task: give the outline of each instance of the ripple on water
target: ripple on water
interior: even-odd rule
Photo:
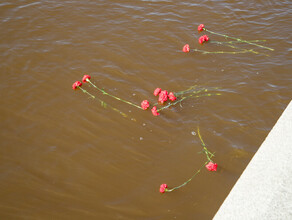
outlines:
[[[1,16],[0,67],[1,121],[1,184],[0,216],[5,220],[16,216],[41,218],[67,218],[128,219],[169,219],[175,217],[182,219],[211,219],[235,182],[272,127],[291,98],[291,62],[289,58],[291,48],[290,31],[290,1],[203,1],[199,3],[187,1],[104,1],[6,1],[0,3]],[[85,82],[82,87],[97,97],[92,99],[80,90],[72,91],[72,82],[82,79],[83,74],[90,74],[94,83],[114,95],[139,105],[145,98],[152,104],[158,102],[152,91],[157,87],[175,92],[184,90],[194,85],[222,94],[189,99],[178,105],[162,111],[160,116],[154,117],[149,110],[143,111],[102,94]],[[261,44],[276,50],[270,51],[246,44],[237,45],[241,48],[253,49],[261,53],[223,54],[182,53],[182,46],[188,43],[192,48],[210,51],[233,49],[216,45],[211,41],[226,41],[225,37],[209,34],[210,42],[202,45],[198,44],[198,37],[207,33],[196,31],[199,23],[204,23],[209,30],[248,40],[264,40]],[[217,153],[214,159],[219,165],[218,172],[210,175],[202,171],[198,177],[173,194],[159,195],[158,190],[160,183],[167,183],[170,187],[179,185],[191,177],[193,173],[205,160],[199,153],[203,148],[196,133],[198,127],[209,151]]]

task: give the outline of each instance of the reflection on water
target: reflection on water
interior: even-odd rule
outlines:
[[[86,1],[4,1],[0,3],[1,56],[0,75],[1,112],[0,185],[1,192],[0,215],[2,219],[28,218],[44,219],[48,218],[65,219],[190,219],[211,219],[235,182],[272,127],[291,98],[291,64],[290,15],[291,5],[289,1],[241,1],[236,3],[224,1],[210,1],[197,3],[190,1]],[[91,87],[87,87],[96,97],[112,107],[104,108],[98,100],[89,98],[80,91],[71,90],[72,83],[81,79],[84,73],[90,74],[94,83],[114,95],[139,105],[145,98],[152,104],[158,100],[152,93],[156,87],[176,92],[196,85],[206,88],[220,87],[220,96],[201,97],[187,100],[178,105],[165,109],[159,117],[153,117],[150,111],[143,111],[97,92]],[[271,51],[251,45],[238,46],[262,53],[222,54],[182,53],[181,48],[188,43],[192,49],[211,51],[231,49],[213,42],[227,41],[224,37],[208,33],[210,41],[201,45],[197,41],[202,34],[197,31],[197,26],[202,23],[212,31],[248,40],[260,40],[262,45],[275,49]],[[216,153],[214,160],[219,164],[216,174],[204,170],[186,186],[171,193],[159,194],[159,184],[166,183],[171,187],[184,183],[205,160],[197,153],[202,149],[197,136],[192,135],[198,125],[209,150]],[[112,109],[117,109],[129,117],[124,117]]]

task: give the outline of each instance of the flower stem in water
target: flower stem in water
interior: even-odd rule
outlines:
[[[113,107],[109,105],[103,101],[97,98],[90,93],[86,90],[80,87],[77,87],[82,90],[82,92],[86,93],[88,95],[92,98],[96,99],[101,103],[102,107],[107,108],[105,107],[109,107],[113,110],[119,113],[124,117],[128,117],[128,115]],[[135,122],[135,119],[134,120]]]
[[[271,51],[274,51],[274,49],[267,47],[254,43],[250,41],[243,40],[238,38],[227,36],[229,35],[222,34],[215,32],[209,30],[205,28],[202,28],[206,31],[210,33],[214,34],[227,38],[235,40],[242,43],[246,43],[252,45],[262,48],[267,49]]]
[[[128,101],[122,99],[118,97],[112,95],[108,93],[102,89],[99,88],[88,79],[86,81],[90,83],[93,87],[101,92],[102,92],[103,95],[107,95],[115,99],[123,102],[138,108],[143,110],[143,108],[139,106]]]
[[[192,177],[182,184],[173,188],[169,189],[165,189],[166,192],[171,192],[184,186],[189,182],[199,173],[200,173],[201,169],[207,165],[210,161],[212,162],[211,158],[215,155],[208,151],[208,149],[206,147],[206,146],[200,134],[199,127],[198,128],[198,135],[200,140],[203,147],[204,152],[205,152],[207,157],[207,161],[200,167],[200,169],[195,172]]]

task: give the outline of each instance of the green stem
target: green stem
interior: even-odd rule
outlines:
[[[206,147],[206,146],[201,136],[200,131],[198,126],[198,135],[200,140],[203,147],[203,149],[207,157],[209,163],[209,161],[212,161],[210,157],[209,156],[210,153],[211,157],[215,155],[208,151],[208,149]]]
[[[119,113],[124,117],[128,117],[128,115],[113,107],[109,105],[103,101],[97,98],[90,93],[86,90],[80,87],[77,87],[83,92],[90,96],[90,97],[98,100],[105,109],[108,105],[112,110],[113,110]],[[135,119],[134,120],[135,122]]]
[[[157,112],[158,112],[171,106],[176,105],[176,104],[181,102],[188,97],[182,97],[182,98],[174,102],[172,102],[165,106],[157,110]]]
[[[234,50],[234,52],[224,51],[207,51],[196,49],[191,49],[190,51],[200,52],[204,54],[237,54],[250,52],[248,50],[244,50],[235,52]]]
[[[177,93],[174,93],[174,94],[177,98],[178,96],[190,93],[197,94],[202,92],[206,92],[209,90],[204,88],[202,89],[196,90],[196,91],[194,90],[195,86],[194,86],[192,87],[191,87],[187,90],[182,91]]]
[[[157,110],[157,112],[158,112],[167,108],[169,108],[169,107],[177,104],[188,98],[192,97],[193,98],[197,98],[205,96],[218,95],[222,95],[219,93],[214,93],[216,94],[209,93],[207,94],[198,95],[194,96],[195,94],[190,95],[185,97],[183,97],[180,99],[174,102],[172,102],[165,106]]]
[[[189,182],[199,173],[200,173],[201,169],[206,166],[209,161],[206,161],[200,168],[200,169],[196,171],[192,177],[182,184],[178,186],[171,189],[167,189],[164,191],[168,192],[171,192],[184,186]]]
[[[198,87],[196,85],[194,86],[192,86],[186,90],[181,91],[179,92],[175,92],[174,95],[176,96],[180,96],[178,95],[184,94],[188,92],[192,91],[196,88],[194,87]]]
[[[211,89],[209,88],[209,89],[204,88],[196,90],[194,89],[198,86],[196,85],[194,86],[192,86],[186,90],[181,91],[177,92],[174,92],[174,95],[177,97],[181,95],[182,95],[190,93],[197,94],[203,92],[207,92]],[[211,88],[212,89],[216,90],[220,88],[218,87],[215,87]]]
[[[210,42],[213,43],[214,43],[222,45],[226,46],[231,48],[240,50],[241,48],[236,47],[232,45],[225,45],[227,44],[224,45],[224,42],[212,41]],[[259,54],[263,55],[268,56],[267,54],[260,53],[256,51],[255,51],[252,49],[246,50],[248,49],[243,49],[242,51],[250,52],[255,54]]]
[[[78,86],[79,89],[83,91],[81,92],[88,94],[91,98],[95,98],[95,96],[94,96],[88,92],[84,89]]]
[[[262,48],[267,49],[271,51],[274,51],[274,49],[267,47],[254,43],[252,43],[252,42],[240,39],[239,38],[231,37],[227,35],[222,34],[211,31],[205,28],[202,28],[206,31],[210,33],[225,37],[225,38],[229,38],[235,40],[239,42],[245,43],[256,46]]]
[[[226,42],[221,42],[219,43],[227,44],[231,44],[242,43],[239,41],[224,41]],[[264,42],[267,40],[251,40],[248,42]],[[211,41],[214,42],[216,41]]]
[[[128,101],[122,99],[118,97],[112,95],[106,92],[102,89],[99,88],[88,79],[85,80],[88,82],[95,88],[101,92],[102,92],[103,95],[107,95],[115,99],[123,102],[136,107],[143,110],[143,108],[139,106]]]
[[[202,168],[206,166],[210,161],[212,162],[211,158],[215,155],[208,151],[208,149],[206,147],[206,146],[201,136],[200,131],[198,126],[198,135],[202,145],[205,153],[206,153],[207,159],[207,161],[201,166],[199,170],[196,171],[192,177],[182,184],[178,186],[171,189],[165,189],[166,192],[171,192],[184,186],[189,182],[200,172]]]

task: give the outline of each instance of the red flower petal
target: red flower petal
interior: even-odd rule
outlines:
[[[165,193],[167,186],[167,184],[161,184],[160,187],[160,191],[159,189],[160,193]]]
[[[167,101],[168,97],[168,92],[165,90],[164,90],[160,92],[158,101],[161,103],[163,103]]]
[[[217,164],[210,161],[206,166],[206,168],[210,171],[216,171],[217,169],[218,164],[217,166]]]
[[[174,95],[173,92],[170,92],[168,95],[169,100],[174,101],[177,99]]]
[[[74,90],[78,89],[77,88],[82,86],[82,83],[79,81],[75,81],[77,82],[73,83],[72,88]]]
[[[198,41],[199,41],[200,45],[201,43],[202,45],[205,40],[205,37],[203,36],[201,36]]]
[[[200,31],[204,30],[204,24],[200,24],[198,27],[198,31]]]
[[[205,41],[209,41],[209,37],[207,35],[203,35]]]
[[[89,81],[91,78],[91,76],[89,75],[84,75],[82,79],[82,80],[84,83],[87,82],[87,78]]]
[[[155,105],[151,110],[152,114],[155,116],[161,115],[157,112],[157,108]]]
[[[161,88],[157,88],[154,90],[154,94],[153,92],[154,96],[160,95],[158,94],[161,92]]]
[[[146,100],[145,100],[141,102],[141,106],[143,109],[144,110],[148,109],[149,107],[150,106],[148,101]]]
[[[184,46],[182,50],[183,52],[188,53],[190,50],[190,48],[188,44],[184,45]]]

